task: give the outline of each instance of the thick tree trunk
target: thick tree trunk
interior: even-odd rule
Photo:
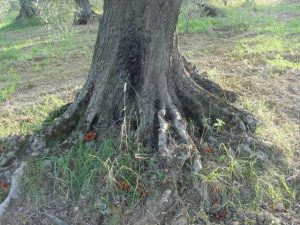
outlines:
[[[76,3],[79,9],[79,11],[78,15],[75,20],[75,23],[78,24],[87,24],[89,21],[93,13],[89,0],[75,0]]]
[[[87,80],[78,98],[70,107],[58,123],[57,129],[62,127],[60,123],[69,121],[73,116],[77,117],[76,127],[75,131],[86,132],[94,127],[108,128],[113,124],[130,118],[134,135],[137,141],[147,144],[157,144],[162,128],[158,129],[159,125],[167,118],[168,122],[175,124],[185,123],[181,117],[211,117],[222,119],[227,122],[240,117],[245,121],[247,114],[231,106],[222,99],[227,93],[221,90],[218,86],[199,74],[195,68],[179,53],[175,31],[182,0],[162,0],[158,1],[142,0],[105,1],[103,18],[100,26],[91,69]],[[178,131],[186,139],[185,135]]]
[[[21,19],[29,19],[35,16],[37,12],[36,5],[35,7],[36,0],[20,0],[20,10],[19,14],[16,19],[18,20]]]
[[[215,84],[199,73],[179,52],[176,33],[176,27],[182,0],[106,0],[104,4],[104,14],[99,29],[98,37],[96,42],[92,66],[85,84],[77,98],[68,108],[62,117],[57,120],[45,133],[46,137],[61,136],[66,133],[71,139],[77,137],[79,133],[86,133],[91,130],[95,130],[99,135],[108,132],[126,130],[126,134],[136,142],[146,146],[153,151],[157,151],[167,174],[167,178],[164,182],[168,190],[160,190],[149,198],[146,204],[150,214],[128,224],[156,224],[157,220],[162,221],[167,210],[172,207],[172,201],[167,201],[162,204],[158,203],[164,199],[178,199],[178,194],[174,185],[179,178],[183,167],[188,163],[191,173],[197,173],[201,168],[201,160],[200,153],[197,148],[198,139],[188,128],[187,120],[193,120],[195,126],[199,127],[199,136],[203,133],[205,125],[203,122],[206,117],[213,124],[219,119],[225,122],[225,129],[229,135],[245,132],[255,127],[255,121],[252,116],[230,105],[224,98],[232,98],[229,93],[221,90],[219,86]]]

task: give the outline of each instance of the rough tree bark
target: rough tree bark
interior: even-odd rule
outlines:
[[[75,2],[77,5],[79,9],[79,12],[77,18],[75,19],[75,23],[80,25],[87,24],[91,17],[93,13],[89,0],[75,0]]]
[[[157,155],[159,167],[165,171],[166,176],[161,185],[155,185],[154,191],[145,202],[146,213],[135,212],[128,224],[156,224],[162,221],[180,198],[176,186],[176,182],[186,176],[187,167],[191,174],[196,173],[202,168],[201,156],[198,148],[199,138],[205,129],[204,118],[209,118],[212,124],[218,119],[224,120],[228,136],[246,132],[255,128],[255,119],[249,114],[232,106],[225,98],[232,99],[231,93],[224,91],[202,74],[180,54],[176,32],[176,27],[182,0],[106,0],[104,4],[104,14],[100,24],[91,68],[85,84],[74,102],[68,107],[63,115],[55,121],[53,125],[36,138],[32,146],[34,150],[44,149],[49,139],[62,137],[70,141],[77,138],[79,133],[84,134],[94,129],[98,134],[113,133],[119,134],[124,128],[130,138],[137,143],[141,143]],[[187,120],[192,120],[199,129],[196,133],[190,129]]]
[[[29,19],[35,16],[37,12],[36,6],[34,5],[36,1],[34,0],[20,0],[20,10],[19,14],[16,19],[18,20],[21,19]]]
[[[55,134],[62,130],[73,132],[86,132],[95,127],[100,128],[107,128],[127,118],[131,118],[132,128],[131,132],[137,141],[148,146],[155,146],[159,142],[161,150],[167,147],[168,142],[166,132],[166,124],[171,124],[185,143],[191,143],[191,139],[186,131],[186,118],[200,118],[204,116],[222,119],[226,122],[239,121],[240,124],[251,124],[249,115],[225,102],[222,98],[226,96],[227,92],[221,90],[220,87],[199,74],[194,66],[189,63],[179,52],[176,33],[176,26],[182,0],[162,0],[156,1],[142,0],[105,1],[103,18],[100,25],[91,70],[84,86],[77,98],[64,114],[52,127],[50,133]],[[124,111],[124,98],[126,107]]]

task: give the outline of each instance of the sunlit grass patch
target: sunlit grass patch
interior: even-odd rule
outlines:
[[[270,17],[261,17],[255,14],[251,9],[246,8],[229,7],[219,9],[221,14],[216,17],[200,17],[191,19],[189,25],[189,32],[193,33],[210,32],[222,30],[233,31],[245,31],[252,28],[252,29],[257,26],[263,26],[272,23],[273,19]],[[185,32],[185,22],[184,17],[182,14],[179,18],[178,28],[179,32]]]
[[[1,24],[0,25],[0,32],[3,31],[10,31],[22,29],[26,28],[39,26],[43,24],[41,18],[37,17],[35,17],[31,19],[25,19],[17,21],[15,19],[16,14],[11,14],[13,15],[10,15],[8,19],[7,19],[5,23]]]
[[[43,125],[43,121],[49,116],[51,112],[65,104],[63,100],[55,96],[46,96],[43,103],[36,105],[28,107],[20,111],[8,110],[4,112],[1,112],[0,121],[0,138],[4,138],[10,135],[23,135],[39,130]]]
[[[268,59],[268,63],[273,66],[279,69],[286,69],[284,68],[295,69],[300,70],[300,63],[293,62],[286,60],[282,58],[275,58],[277,59],[269,60]]]
[[[260,54],[272,52],[281,52],[287,49],[288,48],[286,44],[284,39],[276,37],[264,36],[265,35],[259,36],[252,38],[242,39],[236,47],[234,51],[240,54]]]
[[[16,89],[16,85],[19,80],[20,80],[20,76],[15,72],[11,70],[8,74],[0,75],[0,82],[2,82],[5,84],[0,86],[0,103],[6,100],[12,96],[15,93]]]
[[[298,142],[297,136],[300,127],[295,123],[291,121],[280,121],[276,115],[276,109],[271,107],[264,101],[260,100],[254,101],[244,97],[240,99],[239,104],[245,109],[253,113],[263,122],[263,125],[258,127],[256,133],[262,138],[270,141],[283,150],[287,158],[293,158],[296,147]]]
[[[218,156],[215,162],[209,162],[205,165],[205,169],[201,171],[199,175],[201,178],[203,183],[202,190],[204,196],[211,196],[206,199],[204,197],[201,207],[210,209],[233,208],[241,210],[258,209],[263,204],[273,209],[277,204],[281,204],[288,208],[294,204],[295,200],[295,193],[294,191],[287,182],[286,177],[289,171],[282,171],[279,165],[269,168],[271,165],[266,166],[267,161],[262,164],[261,160],[257,159],[255,155],[255,151],[253,148],[253,155],[245,157],[240,157],[235,150],[222,144],[218,148]]]
[[[0,50],[0,61],[8,60],[12,60],[10,61],[18,59],[20,52],[18,50],[14,49],[9,49],[7,50]]]

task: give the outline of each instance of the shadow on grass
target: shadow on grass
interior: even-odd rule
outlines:
[[[0,28],[0,32],[10,31],[22,29],[30,27],[34,27],[42,25],[43,23],[42,19],[38,17],[33,17],[35,18],[29,19],[11,20],[11,22],[7,24]]]

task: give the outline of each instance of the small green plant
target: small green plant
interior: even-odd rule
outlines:
[[[224,129],[225,122],[220,119],[217,118],[215,124],[214,122],[213,126],[218,134],[219,133]]]

